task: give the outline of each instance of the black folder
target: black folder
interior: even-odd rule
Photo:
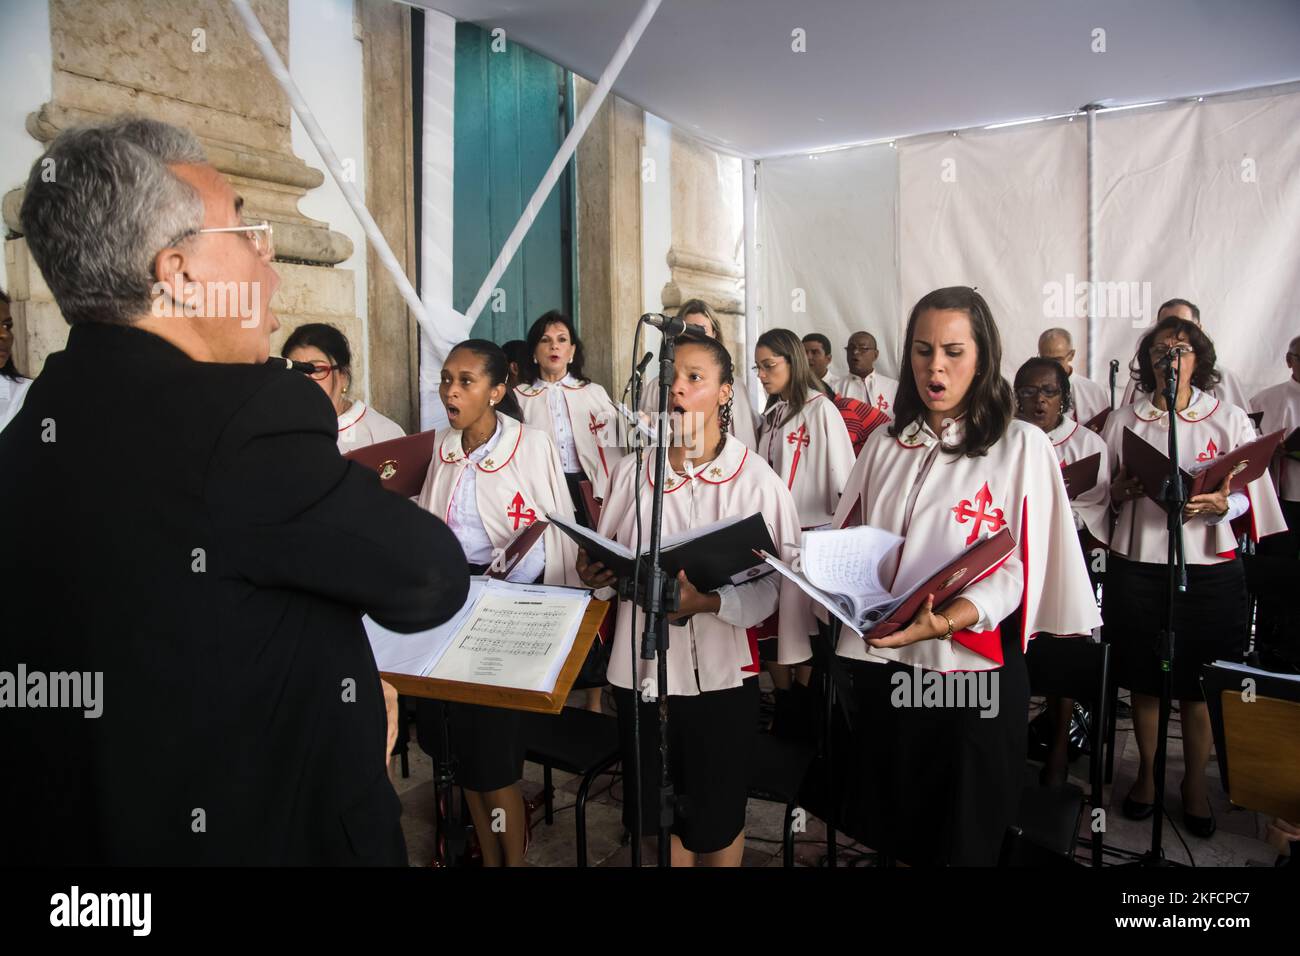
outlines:
[[[776,550],[762,516],[756,513],[738,521],[729,522],[662,547],[661,562],[666,572],[674,577],[682,570],[697,590],[708,593],[728,584],[741,584],[762,576],[771,570],[755,552],[762,549],[771,553]],[[589,560],[603,564],[621,579],[632,579],[638,562],[628,549],[592,531],[553,515],[547,515],[548,520],[565,532],[586,552]],[[642,580],[647,576],[649,556],[643,551],[640,556]],[[647,524],[642,545],[648,550],[650,530]]]

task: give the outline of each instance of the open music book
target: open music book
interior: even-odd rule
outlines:
[[[771,552],[776,550],[761,515],[756,513],[745,517],[732,517],[706,526],[663,536],[661,543],[661,562],[668,575],[675,577],[679,570],[685,571],[688,579],[701,592],[713,591],[727,584],[741,584],[770,573],[755,552],[761,550]],[[602,563],[621,579],[632,579],[638,558],[630,549],[617,542],[555,515],[549,513],[547,518],[572,537],[587,554],[590,560]],[[639,561],[646,564],[648,556],[650,531],[647,522]]]
[[[379,671],[489,686],[551,693],[572,647],[592,593],[585,589],[508,583],[482,577],[472,577],[467,601],[449,621],[431,630],[404,635],[386,629],[367,616],[363,620]]]
[[[905,539],[897,535],[869,526],[804,532],[798,569],[765,552],[762,558],[831,612],[859,637],[880,638],[908,626],[930,593],[934,595],[934,608],[939,608],[1010,555],[1016,546],[1007,528],[978,541],[912,587],[894,595],[885,584],[883,569],[899,551]]]

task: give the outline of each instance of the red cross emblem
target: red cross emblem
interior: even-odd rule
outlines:
[[[534,509],[524,509],[524,500],[521,493],[517,492],[511,502],[511,509],[507,509],[507,517],[512,518],[514,531],[519,529],[521,520],[530,526],[536,519],[536,513]]]
[[[1218,450],[1212,439],[1208,443],[1206,450],[1197,455],[1197,461],[1202,462],[1213,460],[1218,454]]]
[[[606,420],[602,419],[598,420],[594,413],[589,413],[590,421],[589,430],[596,442],[597,449],[601,462],[604,473],[608,476],[608,469],[603,449],[603,445],[600,434],[606,427]]]
[[[990,533],[995,533],[1006,525],[1003,510],[990,508],[992,497],[986,481],[974,498],[975,509],[971,508],[972,502],[968,499],[964,499],[952,509],[958,524],[964,524],[969,519],[974,519],[972,530],[966,541],[968,547],[978,539],[981,523],[988,522]]]
[[[788,488],[792,489],[797,469],[803,448],[809,445],[810,441],[806,425],[801,425],[797,431],[791,431],[786,438],[788,444],[794,445],[795,449],[792,461],[788,484]]]

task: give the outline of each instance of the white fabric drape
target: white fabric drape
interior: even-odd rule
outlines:
[[[894,376],[907,312],[921,295],[942,285],[975,285],[988,298],[1003,335],[1003,372],[1008,378],[1035,351],[1040,331],[1057,325],[1072,331],[1078,371],[1088,368],[1086,120],[1081,116],[1000,129],[908,138],[895,145],[762,160],[758,184],[761,326],[827,331],[836,347],[836,370],[843,372],[842,340],[853,327],[867,327],[880,336],[881,368]],[[1136,341],[1162,301],[1177,296],[1196,301],[1223,363],[1242,379],[1249,394],[1286,377],[1282,354],[1297,328],[1294,316],[1300,288],[1300,94],[1294,86],[1131,111],[1102,112],[1097,118],[1097,287],[1091,302],[1097,339],[1093,379],[1105,385],[1108,360],[1119,359],[1121,393]],[[806,292],[807,312],[792,312],[793,290]]]
[[[1220,361],[1238,375],[1250,396],[1287,376],[1283,357],[1290,338],[1299,333],[1300,264],[1300,92],[1258,97],[1226,97],[1141,111],[1104,113],[1098,117],[1097,167],[1099,173],[1098,260],[1100,278],[1149,284],[1152,310],[1168,298],[1183,297],[1199,304],[1204,328],[1213,338]],[[1119,359],[1123,384],[1142,323],[1118,318],[1098,322],[1098,348],[1105,359]]]
[[[891,377],[896,376],[900,326],[898,289],[897,232],[898,156],[893,148],[883,145],[802,156],[762,160],[759,166],[757,243],[761,266],[761,328],[787,327],[801,335],[816,331],[827,335],[832,342],[833,364],[828,379],[848,373],[844,350],[849,334],[859,329],[875,333],[880,351],[880,368]]]
[[[1086,314],[1066,287],[1086,281],[1086,124],[1060,120],[1007,129],[921,137],[899,142],[900,202],[901,323],[918,298],[936,288],[954,285],[974,285],[989,303],[1003,338],[1003,373],[1010,381],[1021,362],[1037,353],[1037,336],[1048,327],[1068,328],[1075,340],[1077,367],[1086,368]]]

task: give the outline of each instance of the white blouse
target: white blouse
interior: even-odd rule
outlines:
[[[1300,383],[1290,378],[1284,382],[1263,390],[1252,401],[1250,411],[1263,413],[1260,426],[1260,433],[1266,435],[1279,430],[1284,430],[1283,441],[1300,425]],[[1295,502],[1300,501],[1300,461],[1284,455],[1272,466],[1276,485],[1283,500]]]
[[[486,565],[491,563],[494,553],[494,546],[480,514],[476,493],[477,468],[465,468],[452,493],[452,498],[447,514],[447,523],[460,542],[468,563],[472,565]],[[532,583],[542,576],[546,565],[545,540],[538,541],[509,573],[507,580],[524,583]],[[499,443],[503,430],[499,421],[491,438],[468,456],[468,460],[476,465],[487,457]]]
[[[33,379],[21,379],[14,381],[0,374],[0,430],[3,430],[22,407],[27,391],[32,383]]]
[[[547,392],[547,403],[553,423],[555,438],[563,469],[566,474],[576,474],[582,471],[571,423],[563,394],[558,387],[548,387],[552,384],[540,379],[534,383],[534,388],[545,388]],[[571,375],[567,375],[557,384],[578,387],[581,383]]]

